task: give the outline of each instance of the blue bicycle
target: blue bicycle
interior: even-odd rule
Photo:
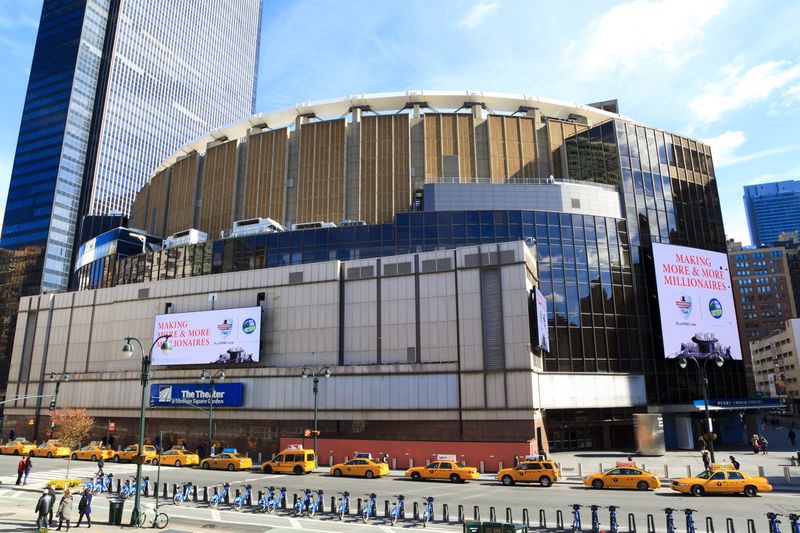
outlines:
[[[398,520],[404,517],[404,495],[396,495],[397,500],[394,503],[392,508],[390,512],[390,520],[392,525],[396,524]]]
[[[294,516],[299,516],[303,514],[311,503],[312,497],[311,495],[312,493],[310,489],[304,489],[304,492],[301,498],[299,498],[295,504],[294,509]]]
[[[275,486],[271,486],[267,488],[268,494],[259,500],[259,509],[264,512],[271,514],[283,505],[285,506],[286,498],[286,487],[281,488],[277,497],[275,494]]]
[[[135,485],[135,480],[127,480],[125,485],[121,488],[120,492],[120,496],[126,499],[130,499],[134,497],[137,491]],[[149,477],[143,477],[140,488],[142,494],[146,485],[149,481]]]
[[[697,512],[695,509],[684,509],[686,517],[686,529],[687,533],[696,533],[696,531],[693,516],[693,512]]]
[[[790,513],[788,516],[791,522],[791,527],[792,533],[800,533],[800,526],[798,526],[798,520],[800,520],[800,515],[794,513]]]
[[[113,474],[108,474],[105,476],[101,476],[95,482],[91,481],[86,484],[86,488],[88,488],[94,495],[98,495],[102,492],[110,492],[112,487],[113,479]]]
[[[341,495],[340,502],[337,509],[337,514],[340,520],[343,520],[344,516],[349,514],[350,510],[349,505],[350,505],[349,496],[349,492],[345,491],[346,492],[340,492]]]
[[[776,518],[782,515],[770,512],[766,514],[769,521],[769,533],[781,533],[778,525],[781,521]]]
[[[371,517],[377,517],[377,503],[376,499],[377,497],[375,493],[366,494],[364,495],[368,498],[365,502],[364,506],[362,510],[362,519],[363,523],[367,523]]]
[[[212,495],[209,501],[209,507],[216,508],[220,503],[224,501],[225,497],[229,494],[229,484],[225,483],[222,488],[222,491]]]
[[[610,521],[609,532],[612,533],[619,533],[619,527],[617,519],[617,515],[616,511],[620,507],[611,505],[607,507],[609,510],[609,517]]]
[[[313,517],[318,511],[320,511],[323,506],[323,490],[319,489],[317,491],[317,495],[316,499],[310,502],[307,509],[307,513],[309,517]]]
[[[191,497],[193,488],[192,482],[187,482],[183,487],[181,491],[176,492],[173,498],[173,503],[176,505],[181,505],[184,501],[188,501]]]
[[[424,504],[424,509],[423,513],[422,518],[423,527],[427,527],[428,523],[434,520],[434,497],[427,497],[423,498]]]
[[[251,485],[247,484],[245,488],[245,491],[234,499],[233,504],[233,508],[239,512],[243,506],[250,500],[251,494]]]
[[[573,504],[572,507],[573,520],[572,527],[572,533],[576,533],[580,532],[582,528],[581,523],[580,511],[581,505]]]
[[[673,512],[676,510],[671,508],[666,508],[662,510],[665,512],[666,520],[667,533],[676,533],[676,529],[674,523],[673,516]]]
[[[592,533],[600,533],[600,524],[599,520],[598,511],[600,507],[597,505],[590,505],[591,513],[591,529]]]

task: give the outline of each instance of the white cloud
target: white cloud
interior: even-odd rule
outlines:
[[[707,84],[703,93],[698,95],[689,102],[689,107],[697,118],[707,123],[715,122],[726,112],[739,109],[749,104],[767,99],[774,91],[800,78],[800,64],[793,65],[790,61],[769,61],[752,67],[745,71],[739,58],[732,65],[722,69],[723,76],[721,81]]]
[[[500,5],[499,0],[490,0],[488,1],[483,1],[476,4],[469,10],[467,14],[458,21],[458,26],[463,28],[472,29],[478,26],[486,19],[489,14],[497,9]]]
[[[788,145],[772,148],[738,156],[730,157],[721,164],[718,164],[716,160],[716,155],[714,155],[715,167],[722,167],[736,165],[754,160],[800,150],[800,144],[795,144],[793,145]]]
[[[728,0],[707,0],[699,3],[694,0],[664,0],[652,1],[636,0],[613,7],[591,23],[588,29],[584,31],[589,37],[570,43],[569,54],[580,54],[577,60],[578,76],[585,79],[593,78],[597,73],[619,71],[623,73],[639,71],[647,64],[664,63],[673,68],[678,66],[697,51],[695,40],[703,35],[703,27],[722,11]]]
[[[744,144],[747,139],[743,131],[731,131],[729,130],[715,137],[703,141],[711,147],[715,166],[719,167],[726,166],[733,157],[736,149]]]

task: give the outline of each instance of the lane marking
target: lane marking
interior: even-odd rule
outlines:
[[[217,522],[221,521],[221,516],[220,512],[216,509],[211,509],[211,519]]]
[[[288,517],[290,524],[293,529],[304,529],[298,520],[294,518],[290,517]]]

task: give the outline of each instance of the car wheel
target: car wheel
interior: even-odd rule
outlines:
[[[17,450],[15,450],[14,453],[14,455],[19,455],[19,451]]]
[[[202,468],[203,469],[208,470],[210,468],[210,464],[207,462],[203,462],[201,466]]]
[[[744,490],[744,494],[749,497],[753,497],[757,495],[758,491],[756,487],[752,485],[747,485]]]
[[[119,456],[115,456],[113,459],[113,460],[115,463],[119,463],[120,461],[120,460]]]
[[[592,487],[595,489],[602,489],[604,488],[604,484],[602,480],[598,479],[596,479],[592,481]]]
[[[337,469],[339,468],[335,469],[333,473],[334,477],[340,477],[342,476],[342,472],[341,469]]]
[[[47,454],[47,458],[51,458],[53,457],[52,452],[48,452]]]
[[[175,467],[179,467],[181,466],[181,462],[180,460],[176,460],[174,464]]]
[[[545,476],[542,476],[539,481],[540,485],[543,487],[548,487],[552,485],[552,482],[549,477]]]
[[[151,463],[152,465],[157,466],[159,463],[158,459],[153,459]]]
[[[77,456],[76,454],[72,454],[71,459],[73,460],[77,460]]]
[[[509,475],[504,475],[501,480],[502,484],[506,486],[510,486],[514,484],[514,482],[513,478]]]
[[[263,467],[263,472],[267,474],[272,474],[273,472],[273,470],[271,466],[267,465]]]
[[[235,470],[235,466],[233,464],[229,464],[227,467],[228,472],[229,471],[233,471]]]
[[[293,472],[295,475],[299,475],[303,473],[303,470],[301,466],[298,465],[294,467]]]
[[[97,461],[97,457],[94,455],[91,456],[91,461],[95,462]]]
[[[370,479],[374,478],[375,476],[374,472],[370,470],[367,470],[365,473],[365,478]]]
[[[637,483],[637,489],[641,491],[646,491],[650,489],[649,484],[645,481],[641,481]]]
[[[454,473],[455,474],[451,474],[449,479],[450,479],[451,482],[460,482],[461,480],[460,476],[459,475]]]
[[[693,496],[702,496],[704,492],[704,488],[699,485],[695,485],[691,487],[690,492]]]
[[[415,471],[411,475],[411,479],[415,481],[419,481],[422,478],[420,473]]]

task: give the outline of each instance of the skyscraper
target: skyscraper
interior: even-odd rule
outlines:
[[[39,246],[43,256],[40,290],[46,292],[66,289],[82,216],[128,212],[134,195],[161,160],[184,144],[210,130],[250,115],[254,110],[261,11],[261,0],[226,0],[225,4],[184,0],[154,3],[143,0],[44,0],[11,180],[0,248],[17,249],[24,246]]]
[[[744,201],[752,244],[758,246],[777,242],[780,234],[785,232],[800,231],[800,181],[784,181],[747,186],[744,187]]]

